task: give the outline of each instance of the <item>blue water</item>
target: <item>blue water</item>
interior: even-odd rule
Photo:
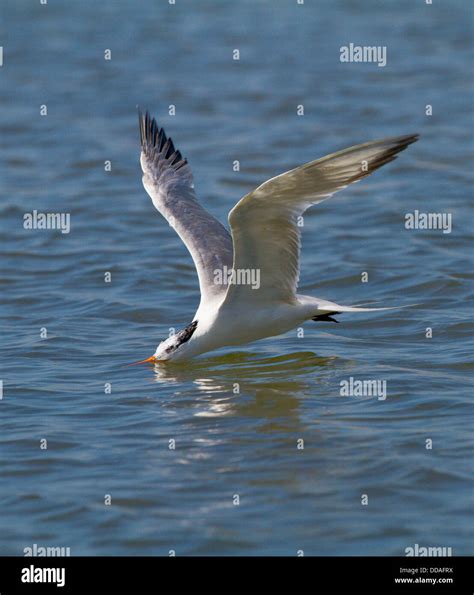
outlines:
[[[472,6],[471,2],[353,1],[191,1],[126,1],[36,2],[9,0],[0,4],[0,44],[4,47],[0,78],[0,228],[3,252],[1,276],[1,331],[3,398],[0,402],[0,554],[20,555],[31,544],[71,547],[71,555],[216,554],[401,555],[412,545],[452,547],[453,555],[473,554],[469,514],[472,501],[472,249],[468,248],[472,232]],[[158,342],[191,321],[199,300],[197,278],[186,249],[153,207],[140,182],[136,104],[151,110],[190,162],[199,198],[222,222],[238,199],[265,179],[337,149],[384,136],[420,132],[422,137],[393,163],[305,215],[300,292],[345,303],[418,304],[402,310],[340,317],[340,324],[307,323],[302,337],[294,333],[208,354],[190,364],[157,368],[125,365],[152,354]],[[339,62],[340,47],[350,44],[387,46],[387,66]],[[70,213],[71,232],[23,229],[23,215],[33,211]],[[415,211],[451,213],[453,231],[404,229],[405,214]],[[340,396],[340,383],[350,378],[386,381],[387,399]],[[233,160],[240,160],[241,172],[232,171]],[[232,60],[232,50],[240,49],[240,61]],[[433,116],[425,115],[425,105],[433,105]]]

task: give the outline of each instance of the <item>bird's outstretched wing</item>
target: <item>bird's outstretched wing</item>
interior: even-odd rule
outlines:
[[[222,270],[225,265],[230,270],[232,266],[233,256],[233,249],[231,236],[224,226],[204,209],[197,201],[193,186],[192,173],[187,161],[174,146],[172,141],[150,116],[147,111],[144,115],[139,112],[139,119],[141,143],[141,152],[140,161],[143,172],[143,184],[156,208],[176,231],[188,249],[194,261],[198,275],[202,302],[222,298],[227,290],[227,285],[215,284],[215,270]]]
[[[243,302],[247,299],[253,300],[294,302],[299,275],[300,231],[297,218],[309,207],[322,201],[338,191],[370,174],[380,167],[396,158],[396,154],[418,139],[418,134],[388,138],[359,145],[334,153],[272,178],[241,199],[229,213],[229,220],[233,240],[234,256],[233,266],[235,271],[258,269],[260,276],[260,288],[254,289],[248,284],[230,285],[224,303],[228,305],[235,300]]]

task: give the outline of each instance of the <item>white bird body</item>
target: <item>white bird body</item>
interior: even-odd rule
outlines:
[[[382,165],[394,159],[396,154],[418,139],[416,135],[389,138],[351,147],[272,178],[241,199],[228,215],[232,235],[198,203],[194,191],[191,171],[187,162],[150,115],[139,115],[142,149],[140,161],[143,172],[143,183],[155,206],[177,232],[193,257],[199,278],[201,301],[192,323],[175,335],[160,343],[154,355],[144,362],[181,361],[224,346],[245,344],[259,339],[284,333],[310,320],[332,320],[331,315],[343,312],[364,312],[389,309],[346,306],[296,293],[299,275],[300,231],[297,221],[307,208],[324,200],[335,192],[364,177]],[[234,277],[226,278],[223,271],[231,271]]]
[[[288,303],[258,304],[251,308],[245,304],[235,307],[231,307],[225,302],[216,308],[203,308],[197,311],[194,319],[199,321],[194,343],[189,345],[189,352],[194,356],[222,346],[239,345],[252,342],[259,339],[282,334],[299,325],[316,313],[318,307],[314,305],[310,308],[296,300],[293,304]]]
[[[386,310],[392,308],[353,308],[308,296],[297,294],[295,302],[290,303],[280,302],[256,304],[251,307],[247,304],[231,306],[225,303],[211,306],[207,305],[198,309],[193,319],[200,321],[187,349],[181,353],[177,352],[172,361],[188,359],[223,346],[240,345],[252,342],[261,339],[286,333],[315,317],[344,312],[372,312],[378,310]]]

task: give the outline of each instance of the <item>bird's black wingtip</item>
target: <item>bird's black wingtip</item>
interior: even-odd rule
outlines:
[[[182,156],[180,152],[175,149],[172,139],[167,136],[163,128],[159,127],[156,121],[147,110],[143,111],[137,104],[139,122],[141,149],[147,154],[158,154],[163,158],[169,160],[175,171],[187,165],[187,160]]]
[[[413,133],[415,134],[406,135],[405,138],[405,143],[408,145],[413,143],[419,140],[420,136],[420,133]]]
[[[316,322],[321,321],[326,321],[337,323],[339,323],[339,321],[332,317],[335,315],[338,315],[342,313],[340,312],[331,312],[324,314],[316,315],[311,319]]]
[[[157,127],[155,120],[151,118],[148,110],[144,110],[138,105],[136,106],[137,110],[139,123],[140,134],[140,138],[141,146],[144,147],[147,142],[150,142],[150,135],[152,132],[153,127]]]
[[[145,134],[145,119],[143,113],[139,107],[138,109],[138,117],[139,123],[140,137],[140,141],[142,148],[144,144]]]

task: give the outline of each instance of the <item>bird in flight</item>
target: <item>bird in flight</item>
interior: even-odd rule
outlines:
[[[287,332],[307,321],[336,321],[333,317],[344,312],[366,312],[389,309],[346,306],[297,293],[300,265],[300,228],[297,220],[309,207],[322,201],[350,184],[358,181],[395,158],[397,154],[418,139],[418,135],[397,136],[353,146],[298,167],[268,180],[246,195],[231,210],[228,217],[230,232],[201,205],[196,198],[190,166],[149,113],[139,113],[142,181],[156,208],[176,231],[193,258],[199,281],[201,300],[192,322],[182,330],[161,342],[152,357],[136,363],[182,361],[224,346],[238,345]]]

